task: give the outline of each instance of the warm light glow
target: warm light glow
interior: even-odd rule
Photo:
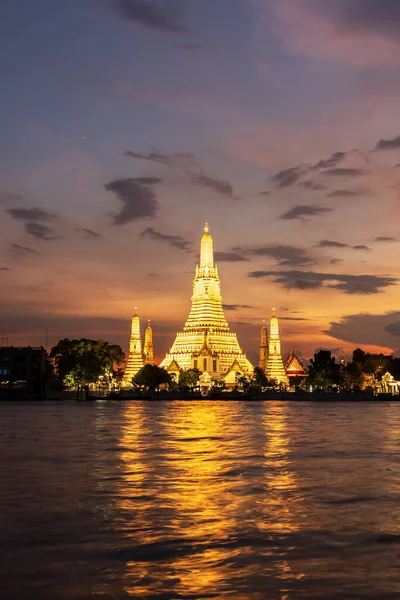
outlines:
[[[126,384],[131,383],[132,379],[136,374],[144,365],[144,359],[142,349],[142,343],[140,331],[140,320],[137,314],[137,309],[135,306],[135,312],[132,318],[131,334],[129,344],[129,352],[128,359],[124,373],[123,382]]]
[[[268,379],[274,379],[279,383],[287,384],[290,383],[286,374],[282,359],[278,320],[275,314],[275,309],[273,309],[273,314],[270,321],[270,330],[268,346],[268,352],[267,367],[266,371]]]
[[[244,373],[253,372],[253,367],[239,345],[236,334],[231,332],[223,311],[222,305],[221,286],[217,267],[214,263],[213,242],[212,237],[209,233],[208,223],[206,223],[200,246],[200,265],[196,265],[196,271],[193,283],[192,305],[189,316],[182,331],[178,332],[173,345],[160,365],[168,370],[173,366],[185,369],[198,368],[202,371],[210,372],[215,379],[227,376],[235,362],[240,365],[240,370]]]

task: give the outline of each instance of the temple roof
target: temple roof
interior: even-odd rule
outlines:
[[[293,351],[292,351],[285,362],[285,370],[288,375],[307,375],[307,371],[304,368],[301,362]]]
[[[240,365],[237,359],[235,359],[227,371],[223,374],[221,378],[223,379],[223,378],[227,377],[227,375],[233,372],[238,372],[243,373],[243,370]]]
[[[181,369],[179,365],[175,359],[173,359],[169,366],[168,366],[166,370],[169,371],[180,371]]]

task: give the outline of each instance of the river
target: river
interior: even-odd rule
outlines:
[[[142,598],[159,600],[214,598],[235,599],[400,599],[400,404],[371,402],[245,402],[192,401],[72,402],[6,402],[0,405],[0,521],[0,597],[9,600],[52,599],[67,600]]]

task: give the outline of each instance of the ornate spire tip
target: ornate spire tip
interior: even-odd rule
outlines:
[[[204,232],[207,233],[209,232],[209,226],[207,221],[206,220],[204,228]]]

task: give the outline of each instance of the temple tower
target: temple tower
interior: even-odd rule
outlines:
[[[273,313],[270,321],[270,325],[268,349],[267,370],[266,372],[268,379],[274,379],[279,383],[283,383],[287,385],[289,382],[284,367],[282,359],[278,320],[275,314],[275,309],[273,309]]]
[[[264,319],[261,330],[260,351],[260,355],[259,366],[265,373],[267,368],[268,346],[268,336],[267,327]]]
[[[130,340],[129,345],[129,354],[123,378],[123,382],[127,383],[131,383],[133,378],[136,374],[144,365],[141,336],[140,331],[140,320],[137,314],[137,310],[135,307],[135,312],[132,318],[132,323]]]
[[[236,361],[242,373],[249,373],[253,371],[253,367],[239,345],[236,334],[230,331],[222,306],[221,285],[219,277],[218,268],[214,263],[213,240],[206,221],[200,245],[200,262],[196,266],[190,312],[182,331],[178,332],[174,343],[160,365],[168,370],[173,363],[183,369],[196,368],[203,372],[207,371],[216,380],[224,377]]]
[[[148,324],[145,332],[144,353],[144,360],[145,364],[154,364],[154,351],[152,333],[152,329],[150,324],[150,320],[148,320]]]

